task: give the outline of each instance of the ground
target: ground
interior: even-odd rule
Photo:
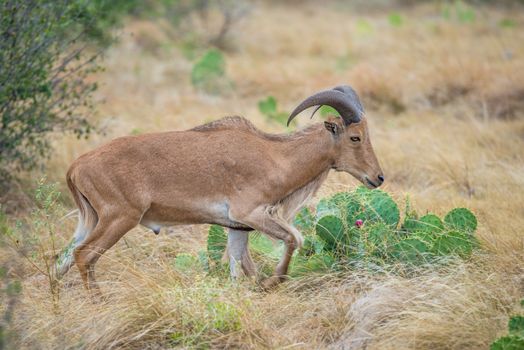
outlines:
[[[524,12],[509,8],[478,7],[473,21],[461,20],[441,5],[433,4],[394,8],[357,8],[339,3],[271,2],[257,3],[233,31],[225,54],[227,83],[216,96],[200,92],[191,85],[190,71],[201,51],[189,52],[163,30],[164,24],[130,19],[121,31],[119,43],[110,49],[103,62],[106,69],[96,77],[101,83],[97,118],[106,131],[85,141],[57,134],[54,143],[56,150],[47,167],[48,181],[59,181],[65,194],[64,175],[69,164],[79,155],[115,137],[138,133],[186,129],[227,115],[242,115],[267,132],[286,132],[285,126],[267,119],[258,111],[257,102],[270,95],[276,97],[280,111],[289,111],[304,98],[317,91],[343,83],[352,85],[362,97],[373,143],[386,177],[383,189],[402,202],[407,196],[418,211],[445,214],[451,207],[466,206],[480,219],[477,234],[483,249],[468,262],[410,277],[354,271],[291,280],[273,292],[260,292],[250,280],[233,285],[225,278],[180,273],[171,265],[175,255],[182,252],[197,252],[205,247],[206,226],[184,227],[163,231],[158,237],[145,228],[136,228],[99,260],[98,277],[106,300],[93,304],[81,284],[75,267],[67,277],[58,302],[53,303],[47,282],[27,266],[14,324],[22,348],[157,348],[205,346],[212,348],[483,349],[506,331],[507,316],[516,311],[524,292],[524,53]],[[358,182],[347,174],[332,173],[314,201],[327,194],[354,188]],[[74,230],[74,217],[59,222],[58,235],[66,241]],[[292,129],[312,123],[305,114]]]

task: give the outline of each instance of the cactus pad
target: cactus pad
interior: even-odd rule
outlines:
[[[383,255],[398,241],[398,237],[396,232],[392,230],[389,226],[383,223],[377,223],[367,228],[367,235],[365,243],[364,241],[365,247],[367,252],[374,255]]]
[[[437,216],[430,213],[423,216],[418,219],[414,218],[407,218],[404,223],[403,229],[408,232],[421,232],[436,233],[440,232],[444,229],[444,225],[441,219]]]
[[[316,210],[316,216],[317,220],[318,220],[325,216],[329,215],[336,216],[340,216],[341,212],[341,211],[337,203],[328,198],[323,198],[325,199],[321,199],[317,205]]]
[[[455,208],[446,215],[444,219],[445,223],[452,229],[470,233],[472,233],[476,230],[477,224],[477,220],[474,214],[469,210],[465,208]]]
[[[314,225],[315,218],[314,217],[309,208],[305,207],[303,207],[297,214],[295,217],[294,221],[294,225],[300,230],[305,231],[309,231]]]
[[[442,256],[451,255],[458,255],[461,257],[465,258],[471,255],[472,250],[474,246],[474,242],[472,236],[462,232],[456,231],[452,231],[447,233],[436,238],[432,250],[434,254]]]
[[[388,194],[380,190],[370,190],[364,187],[359,187],[355,192],[355,196],[351,197],[351,201],[347,203],[346,218],[348,225],[352,225],[357,219],[361,219],[366,223],[367,221],[378,222],[382,222],[393,228],[397,227],[400,217],[398,206]],[[357,203],[351,203],[356,199]]]
[[[326,215],[319,220],[316,225],[316,232],[319,237],[323,239],[326,244],[326,248],[331,249],[336,249],[340,244],[344,242],[344,229],[342,221],[338,217],[331,215]]]
[[[428,244],[422,240],[415,237],[404,239],[394,245],[390,251],[390,255],[400,261],[413,264],[418,263],[425,260],[425,256],[429,250]]]
[[[324,243],[321,239],[319,239],[317,235],[308,235],[304,236],[304,244],[302,248],[300,249],[299,254],[303,256],[311,256],[322,252],[325,244]]]

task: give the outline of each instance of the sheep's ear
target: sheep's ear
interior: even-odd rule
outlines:
[[[325,121],[324,124],[325,128],[331,133],[334,135],[338,135],[339,133],[340,127],[334,122],[329,121]]]

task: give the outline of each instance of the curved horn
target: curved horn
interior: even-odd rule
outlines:
[[[298,106],[297,106],[288,119],[287,126],[294,118],[294,117],[307,108],[318,105],[312,115],[323,105],[327,105],[333,107],[340,114],[346,125],[353,123],[359,122],[363,113],[363,109],[359,99],[355,91],[350,86],[338,86],[331,90],[327,90],[319,92],[309,97]]]

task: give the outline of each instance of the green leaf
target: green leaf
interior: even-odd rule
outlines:
[[[474,214],[469,210],[465,208],[455,208],[446,215],[444,219],[445,223],[451,228],[455,230],[458,230],[463,232],[472,233],[476,230],[477,226],[477,220]]]

